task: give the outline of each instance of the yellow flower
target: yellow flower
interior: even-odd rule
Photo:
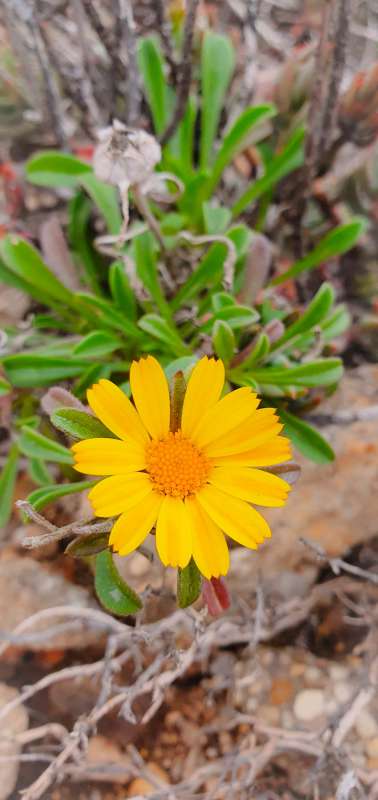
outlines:
[[[258,468],[279,463],[290,459],[290,441],[279,435],[283,427],[273,409],[258,409],[259,399],[249,388],[240,388],[221,397],[225,376],[223,362],[204,357],[196,364],[189,379],[183,403],[180,429],[171,430],[171,404],[168,382],[160,365],[152,356],[131,363],[130,378],[134,406],[118,386],[103,378],[88,391],[88,402],[93,412],[118,438],[95,438],[82,441],[73,446],[77,471],[91,475],[108,476],[90,491],[89,498],[97,517],[119,516],[110,534],[110,546],[121,555],[126,555],[138,547],[156,525],[156,549],[164,565],[184,568],[193,557],[205,579],[226,574],[229,566],[229,553],[224,533],[244,546],[255,549],[271,534],[267,521],[250,505],[283,506],[290,488],[280,477]]]

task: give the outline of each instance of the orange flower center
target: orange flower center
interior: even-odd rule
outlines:
[[[191,441],[183,436],[179,429],[176,433],[170,432],[164,439],[151,441],[146,447],[146,465],[150,478],[159,492],[167,495],[184,497],[199,491],[207,480],[210,470],[210,460]]]

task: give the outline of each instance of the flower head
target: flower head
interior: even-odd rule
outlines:
[[[290,458],[290,442],[280,434],[282,427],[274,410],[269,408],[258,409],[259,399],[250,388],[240,388],[221,397],[225,378],[223,362],[203,357],[193,369],[185,392],[179,424],[173,410],[168,382],[160,365],[152,356],[132,363],[130,379],[134,405],[113,382],[103,379],[88,391],[88,402],[93,412],[117,438],[93,438],[74,444],[75,467],[79,472],[106,477],[90,491],[89,498],[97,517],[118,516],[110,535],[110,546],[121,555],[126,555],[139,546],[155,526],[157,551],[164,565],[184,568],[192,556],[205,579],[217,578],[228,573],[229,557],[225,534],[244,546],[255,549],[271,534],[267,523],[251,504],[262,506],[283,506],[290,487],[282,478],[260,468],[286,461]]]

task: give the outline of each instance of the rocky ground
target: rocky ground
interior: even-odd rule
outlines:
[[[133,707],[133,722],[115,713],[105,716],[81,752],[80,768],[62,776],[63,782],[41,796],[55,800],[118,798],[152,796],[159,798],[177,797],[293,799],[378,798],[378,687],[377,644],[378,544],[375,500],[378,487],[377,433],[378,367],[366,365],[348,373],[339,392],[322,407],[323,432],[335,449],[337,458],[332,466],[316,466],[301,459],[302,474],[286,508],[272,514],[273,540],[256,553],[234,548],[229,583],[233,602],[223,621],[212,622],[196,610],[197,635],[207,642],[206,635],[219,625],[215,638],[179,669],[176,680],[167,679],[161,702],[145,724],[140,723],[152,698],[143,694]],[[78,615],[98,613],[88,568],[62,554],[57,544],[27,552],[20,546],[22,536],[38,534],[38,525],[21,526],[15,514],[4,538],[0,561],[0,609],[3,633],[14,639],[2,647],[0,709],[26,686],[47,678],[46,687],[17,706],[1,721],[0,799],[14,798],[39,775],[63,744],[54,728],[34,744],[32,730],[53,723],[67,733],[80,715],[85,718],[99,698],[98,678],[84,672],[48,683],[56,671],[89,665],[103,657],[105,633],[71,620],[54,619],[46,609],[56,606],[75,606]],[[139,554],[120,560],[125,575],[138,591],[147,591],[145,622],[154,626],[174,611],[173,574],[168,571],[163,587],[161,570]],[[82,516],[84,507],[73,509],[71,499],[51,509],[48,515],[62,524],[68,514]],[[190,651],[192,638],[179,626],[174,637],[179,659]],[[149,670],[160,649],[152,656],[147,645],[139,648],[140,665],[133,670]],[[137,685],[130,663],[125,662],[117,679],[122,687]],[[30,635],[24,621],[34,613],[40,616]],[[18,497],[28,493],[27,478],[18,485]],[[300,540],[302,536],[321,548],[320,554]],[[174,657],[168,649],[162,672]]]

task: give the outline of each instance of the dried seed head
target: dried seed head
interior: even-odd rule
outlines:
[[[368,71],[357,73],[348,89],[341,98],[340,102],[338,122],[346,139],[360,147],[364,147],[372,143],[378,135],[378,63],[376,63]]]
[[[100,142],[95,150],[93,163],[96,176],[105,182],[118,186],[131,186],[143,183],[150,177],[156,165],[161,160],[161,150],[160,146],[154,137],[142,130],[130,128],[115,120],[112,126],[99,132]]]

